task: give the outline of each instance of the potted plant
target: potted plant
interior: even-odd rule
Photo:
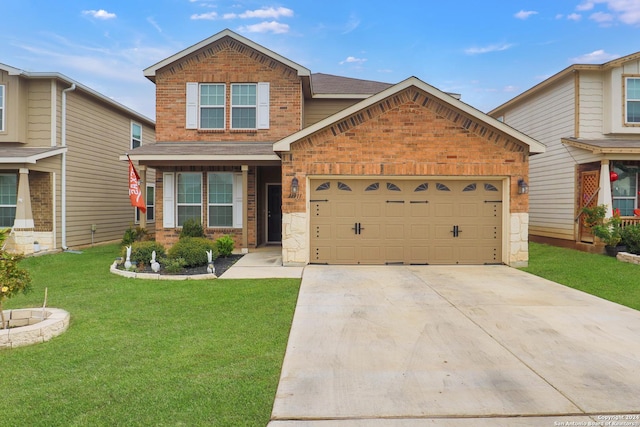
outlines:
[[[627,248],[619,245],[622,239],[622,229],[620,217],[616,215],[608,219],[604,220],[599,224],[593,226],[592,229],[593,234],[601,240],[605,245],[605,250],[609,256],[616,256],[618,252],[623,251]]]

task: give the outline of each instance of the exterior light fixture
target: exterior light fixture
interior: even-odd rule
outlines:
[[[523,178],[520,178],[518,181],[518,194],[527,194],[529,191],[529,187],[528,185]]]
[[[298,194],[299,188],[299,182],[297,178],[297,177],[294,176],[291,182],[291,196],[292,198],[296,198]]]

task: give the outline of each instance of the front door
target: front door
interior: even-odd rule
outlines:
[[[267,184],[267,243],[279,243],[282,239],[282,186],[279,184]]]

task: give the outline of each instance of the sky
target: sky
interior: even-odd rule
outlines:
[[[413,76],[443,91],[461,94],[462,101],[482,111],[487,112],[574,63],[599,64],[640,51],[640,0],[459,0],[455,1],[415,0],[380,1],[376,0],[292,0],[277,2],[266,0],[116,0],[79,0],[63,1],[41,0],[0,0],[0,63],[31,72],[56,72],[61,73],[150,118],[155,118],[155,85],[143,76],[144,69],[227,28],[317,73],[394,83]]]

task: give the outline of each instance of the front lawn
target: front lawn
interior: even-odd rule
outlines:
[[[594,254],[542,244],[530,243],[529,248],[529,266],[522,270],[623,305],[640,311],[640,265],[631,264],[618,261],[616,258],[603,255]]]
[[[71,313],[71,325],[68,331],[49,342],[0,352],[0,374],[2,394],[0,425],[69,426],[263,426],[268,423],[277,385],[300,282],[296,279],[254,280],[162,281],[126,279],[109,273],[109,265],[119,253],[119,246],[109,245],[87,249],[80,254],[66,253],[29,258],[21,263],[33,276],[33,292],[25,296],[20,295],[5,303],[5,309],[42,305],[44,288],[48,287],[48,306],[65,309]]]

